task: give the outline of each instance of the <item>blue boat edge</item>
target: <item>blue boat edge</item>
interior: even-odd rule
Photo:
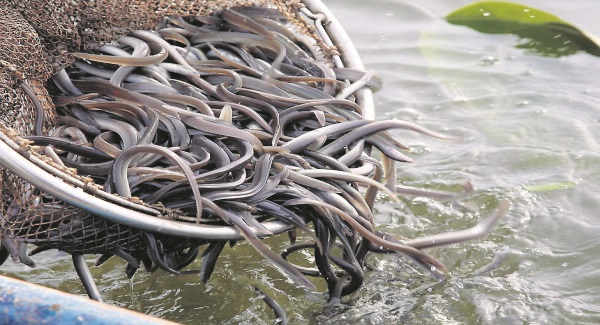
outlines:
[[[87,324],[91,325],[108,324],[141,324],[152,325],[175,324],[168,321],[123,308],[67,293],[8,277],[0,275],[0,324]]]

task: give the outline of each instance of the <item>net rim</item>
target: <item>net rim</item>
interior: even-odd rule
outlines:
[[[301,0],[307,9],[314,13],[320,13],[324,15],[327,20],[323,24],[326,35],[330,36],[332,44],[336,46],[340,53],[340,58],[346,67],[362,70],[366,69],[355,46],[351,39],[341,24],[325,4],[320,0]],[[369,87],[362,87],[354,93],[357,103],[362,107],[362,115],[367,119],[375,119],[375,112],[373,92]]]
[[[30,151],[26,152],[6,134],[0,129],[0,164],[16,175],[60,200],[104,219],[140,230],[189,238],[209,240],[240,240],[244,238],[240,232],[233,226],[198,225],[161,218],[160,211],[154,210],[146,206],[129,201],[123,206],[124,198],[99,190],[95,192],[103,192],[102,198],[87,192],[85,186],[81,187],[81,182],[71,177],[70,182],[63,172],[37,158],[37,164]],[[302,0],[304,6],[300,11],[309,19],[315,20],[317,32],[323,39],[327,45],[335,47],[341,53],[332,55],[334,62],[339,66],[364,70],[364,66],[352,41],[342,26],[332,13],[321,0]],[[363,87],[354,92],[357,103],[363,108],[362,115],[368,119],[374,119],[374,103],[371,88]],[[267,221],[260,223],[274,235],[291,230],[295,227],[282,221]],[[114,203],[118,201],[121,205]]]

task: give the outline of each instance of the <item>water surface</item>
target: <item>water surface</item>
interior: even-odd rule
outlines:
[[[459,191],[467,179],[475,185],[477,191],[459,204],[409,197],[396,204],[381,198],[376,217],[380,229],[403,239],[470,227],[491,212],[502,199],[509,199],[513,207],[495,231],[484,239],[430,251],[451,269],[450,280],[440,283],[419,272],[398,256],[372,256],[365,286],[338,306],[324,311],[325,295],[300,289],[266,263],[249,245],[239,244],[223,254],[209,283],[205,285],[193,274],[174,276],[161,271],[137,273],[131,283],[124,274],[125,264],[116,259],[92,270],[104,298],[110,303],[184,323],[274,323],[273,313],[252,293],[250,285],[260,286],[287,308],[291,323],[370,324],[408,323],[481,324],[600,323],[600,259],[596,258],[600,247],[600,205],[600,148],[598,143],[600,114],[600,58],[583,53],[559,58],[538,56],[515,47],[523,41],[512,35],[488,35],[444,22],[444,15],[472,1],[464,0],[390,1],[331,0],[326,3],[349,32],[368,69],[376,71],[387,83],[375,97],[379,119],[399,118],[460,137],[462,141],[444,142],[401,131],[393,131],[397,138],[412,148],[413,164],[397,165],[398,181],[405,185]],[[36,269],[8,262],[1,271],[32,282],[83,295],[83,290],[68,257],[54,251],[38,255]],[[591,0],[564,1],[516,1],[548,11],[597,36],[600,30],[595,13],[600,12],[600,2]],[[497,257],[504,260],[492,270],[479,271]],[[285,240],[274,238],[271,244],[285,246]],[[325,291],[324,283],[317,282],[321,292]]]

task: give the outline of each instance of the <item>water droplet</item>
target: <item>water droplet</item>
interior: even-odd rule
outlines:
[[[427,290],[428,292],[432,292],[432,288],[428,288]]]
[[[558,213],[564,211],[562,207],[558,206],[548,206],[546,209],[547,212],[551,214]]]
[[[535,71],[533,70],[527,70],[521,74],[524,76],[530,76],[535,74]]]
[[[457,104],[464,103],[468,102],[468,98],[463,96],[457,96],[453,98],[453,102]]]
[[[568,263],[563,263],[562,266],[564,267],[568,266]]]
[[[498,64],[499,60],[495,57],[490,55],[487,55],[482,57],[478,60],[477,64],[481,66],[491,66],[497,64]]]
[[[521,100],[523,101],[519,101],[517,104],[517,106],[527,106],[530,102],[526,100]]]
[[[486,16],[490,16],[490,12],[485,12],[484,11],[483,16],[488,17]]]

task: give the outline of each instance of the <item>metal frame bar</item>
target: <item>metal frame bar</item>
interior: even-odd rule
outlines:
[[[244,238],[235,227],[227,226],[197,225],[169,220],[139,211],[153,212],[151,208],[129,202],[130,206],[140,207],[138,211],[113,203],[120,202],[117,197],[111,203],[104,194],[104,199],[85,192],[77,182],[71,181],[72,185],[57,176],[65,174],[48,164],[42,168],[17,152],[15,148],[20,148],[11,139],[0,130],[0,164],[16,175],[58,199],[83,210],[116,223],[146,231],[191,238],[196,238],[210,240],[240,240]],[[337,61],[341,60],[345,66],[365,70],[361,60],[351,40],[338,21],[324,4],[319,0],[303,0],[307,10],[317,14],[319,18],[315,23],[321,27],[316,29],[326,32],[323,39],[336,46],[340,52],[341,56]],[[355,92],[357,102],[363,109],[363,115],[368,119],[374,119],[374,108],[372,92],[368,87],[364,87]],[[274,234],[280,234],[294,227],[281,221],[268,221],[261,224]]]
[[[86,193],[81,189],[68,184],[39,167],[14,150],[2,139],[0,143],[0,164],[16,175],[51,195],[62,201],[98,216],[114,222],[141,230],[176,236],[213,240],[240,240],[244,238],[236,228],[228,226],[196,225],[163,219],[120,206]],[[274,234],[280,234],[294,227],[279,221],[270,221],[261,223]],[[4,139],[4,134],[0,133]]]
[[[334,15],[325,5],[321,0],[302,0],[308,10],[315,14],[323,14],[325,20],[323,26],[328,35],[331,39],[332,43],[338,48],[345,66],[356,69],[366,70],[355,47],[349,36]],[[367,119],[375,119],[375,113],[373,93],[369,87],[363,87],[355,92],[357,103],[361,106],[363,116]]]

